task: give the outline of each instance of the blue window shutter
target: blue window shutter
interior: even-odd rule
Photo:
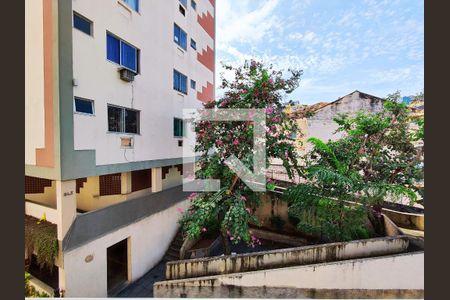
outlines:
[[[175,23],[174,26],[174,40],[178,45],[180,42],[180,27],[178,27]]]
[[[137,59],[137,49],[131,46],[126,43],[122,42],[121,45],[121,53],[122,57],[121,64],[125,67],[136,72],[137,70],[137,64],[136,66]]]
[[[181,34],[180,45],[182,48],[186,50],[187,48],[187,34],[183,31],[181,29]]]
[[[187,77],[185,75],[181,75],[181,91],[186,94],[187,94]]]
[[[175,90],[179,90],[179,79],[178,72],[174,70],[173,77],[173,87]]]
[[[93,105],[92,101],[88,100],[81,99],[79,98],[75,98],[75,108],[76,112],[86,113],[87,114],[93,114]]]
[[[78,15],[74,13],[73,16],[74,27],[83,32],[89,35],[91,35],[91,25],[92,23]]]
[[[180,0],[180,2],[186,9],[187,7],[187,0]]]
[[[120,41],[116,38],[113,36],[109,34],[107,34],[107,59],[114,62],[118,64],[120,64]]]
[[[124,0],[124,2],[128,4],[132,9],[138,12],[139,12],[139,0]]]

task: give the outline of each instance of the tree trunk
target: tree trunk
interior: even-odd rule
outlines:
[[[225,255],[231,255],[231,249],[230,242],[226,233],[222,231],[220,231],[222,241],[222,245],[224,252]]]
[[[223,229],[219,228],[219,233],[221,237],[222,245],[223,250],[225,255],[231,255],[231,248],[229,239],[225,229]],[[223,221],[224,217],[224,216],[223,212],[220,212],[217,217],[219,226],[220,227]]]

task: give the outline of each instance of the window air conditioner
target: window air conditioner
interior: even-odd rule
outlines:
[[[134,72],[124,68],[120,69],[120,78],[125,81],[130,82],[134,81],[134,78],[136,74]]]

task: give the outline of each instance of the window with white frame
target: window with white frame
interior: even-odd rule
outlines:
[[[191,79],[190,83],[191,87],[191,88],[195,90],[196,88],[196,81],[195,81]]]
[[[191,47],[195,50],[197,49],[196,42],[196,41],[191,38],[190,43]]]
[[[197,5],[196,1],[192,0],[191,1],[191,6],[195,11],[197,6]]]
[[[107,59],[122,66],[123,67],[134,72],[134,73],[138,73],[139,61],[139,51],[137,48],[114,35],[108,32],[107,33]]]
[[[108,104],[108,132],[117,132],[126,133],[139,134],[140,130],[139,131],[140,123],[140,113],[138,110],[130,109],[118,106]]]

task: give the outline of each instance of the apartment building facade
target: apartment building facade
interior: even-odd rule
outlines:
[[[25,214],[55,224],[60,251],[56,264],[58,268],[58,289],[63,290],[67,297],[101,297],[114,294],[122,286],[139,278],[159,262],[178,229],[179,210],[187,207],[187,194],[181,189],[183,169],[193,165],[183,165],[182,154],[184,124],[182,120],[183,108],[199,108],[214,97],[215,53],[215,0],[32,0],[26,2],[26,102],[25,197]]]

